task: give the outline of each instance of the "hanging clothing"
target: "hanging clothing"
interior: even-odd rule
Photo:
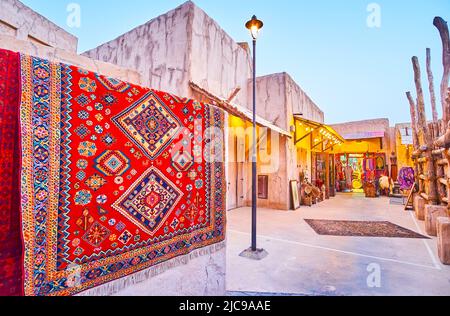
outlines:
[[[345,173],[347,189],[352,189],[353,175],[353,170],[351,166],[346,166],[345,169]]]

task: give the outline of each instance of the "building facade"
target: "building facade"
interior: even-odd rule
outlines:
[[[251,169],[252,67],[251,52],[247,43],[239,43],[233,40],[212,18],[190,1],[112,40],[77,56],[77,38],[65,31],[16,0],[3,0],[0,4],[0,47],[74,65],[112,77],[205,102],[216,104],[228,112],[227,154],[227,210],[251,205]],[[402,135],[404,127],[390,128],[388,119],[346,123],[330,126],[326,125],[324,112],[320,108],[286,72],[257,77],[258,206],[279,210],[290,210],[296,208],[293,197],[293,187],[299,189],[304,180],[326,190],[326,197],[333,196],[336,188],[336,164],[353,160],[356,167],[367,154],[383,158],[384,164],[379,170],[389,170],[392,150],[403,158],[403,147],[396,147],[396,131]],[[183,265],[140,285],[133,286],[118,294],[149,295],[223,295],[225,291],[225,248],[215,253],[196,259],[195,264]],[[401,165],[410,163],[400,158]]]
[[[236,43],[212,18],[190,1],[177,8],[83,54],[85,56],[136,70],[141,74],[144,83],[153,88],[196,99],[221,105],[229,112],[228,159],[228,209],[249,206],[251,202],[251,155],[250,151],[252,94],[252,70],[251,53],[247,43]],[[294,114],[302,114],[304,118],[320,123],[324,123],[324,113],[306,94],[286,72],[257,78],[258,151],[266,153],[259,156],[259,206],[285,210],[291,209],[291,193],[289,187],[290,181],[298,181],[300,169],[311,171],[311,152],[309,144],[304,148],[306,155],[299,154],[293,139],[295,127]]]

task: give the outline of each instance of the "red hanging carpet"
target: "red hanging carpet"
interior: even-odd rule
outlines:
[[[22,267],[21,263],[22,249],[22,245],[20,235],[20,192],[19,188],[20,170],[20,162],[19,115],[20,84],[19,77],[19,54],[7,51],[0,50],[0,296],[13,296],[22,294]]]
[[[216,107],[134,85],[74,67],[20,54],[20,66],[17,54],[0,50],[0,82],[1,126],[0,142],[2,153],[0,171],[7,176],[0,182],[2,190],[9,193],[1,198],[1,260],[0,291],[5,294],[21,294],[22,284],[25,295],[72,295],[88,290],[83,294],[108,295],[126,286],[186,262],[190,258],[222,249],[225,236],[225,218],[224,149],[223,145],[224,113]],[[20,235],[23,240],[23,262],[19,259],[22,255]],[[20,85],[16,83],[20,67]],[[23,283],[20,277],[23,266]]]

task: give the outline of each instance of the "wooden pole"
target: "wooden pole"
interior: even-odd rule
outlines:
[[[434,25],[438,30],[440,34],[443,46],[443,65],[444,69],[440,89],[441,100],[443,113],[443,123],[446,127],[450,119],[450,111],[449,106],[446,101],[448,86],[449,86],[450,68],[450,37],[447,22],[440,17],[436,17],[433,22]]]
[[[438,116],[436,104],[436,97],[434,85],[434,78],[431,66],[431,49],[427,47],[426,52],[426,65],[428,78],[431,103],[433,121],[435,123],[439,122],[438,121]]]
[[[413,134],[413,146],[415,152],[419,149],[420,145],[418,134],[417,126],[417,122],[416,105],[412,97],[411,92],[407,91],[406,94],[408,100],[410,105],[411,123]],[[418,190],[419,190],[419,194],[420,194],[422,190],[420,186],[419,176],[420,172],[420,167],[416,157],[413,155],[414,168],[415,178],[415,185]],[[414,192],[414,189],[411,191]]]
[[[421,80],[421,73],[420,66],[418,58],[415,55],[412,59],[413,68],[414,72],[414,78],[417,94],[417,124],[419,135],[420,145],[424,144],[429,145],[431,137],[429,137],[426,115],[424,98]]]
[[[414,79],[417,92],[417,106],[418,126],[419,132],[422,136],[422,142],[427,146],[427,150],[425,153],[425,157],[427,160],[425,170],[426,182],[428,185],[428,202],[432,205],[436,205],[438,201],[436,177],[436,171],[435,167],[432,153],[433,147],[433,139],[428,127],[426,117],[424,97],[423,92],[421,78],[421,73],[420,66],[418,58],[415,55],[412,59],[413,68],[414,72]]]
[[[416,105],[412,97],[411,92],[406,92],[406,95],[408,99],[410,105],[411,123],[413,134],[413,144],[414,150],[418,150],[420,146],[417,127],[417,122]]]
[[[449,149],[450,147],[450,122],[449,122],[446,129],[445,133],[442,136],[435,140],[434,145],[437,147],[442,147],[446,149]],[[448,108],[450,108],[450,89],[449,87],[446,99],[446,103]],[[450,169],[450,164],[449,166],[449,171]]]

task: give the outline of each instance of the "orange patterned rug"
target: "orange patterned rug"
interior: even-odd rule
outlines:
[[[22,156],[21,195],[22,231],[24,246],[24,294],[29,295],[72,295],[117,280],[110,288],[114,289],[175,266],[184,259],[214,251],[225,240],[225,178],[223,137],[225,114],[216,107],[107,77],[75,67],[25,55],[20,55],[21,87],[20,123]],[[113,294],[107,291],[98,291],[102,294]]]

